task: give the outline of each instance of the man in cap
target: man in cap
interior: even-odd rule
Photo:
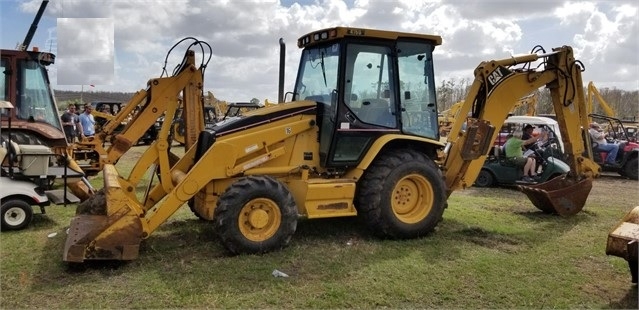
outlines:
[[[606,159],[604,164],[608,166],[615,167],[619,167],[619,164],[617,164],[616,159],[619,147],[619,144],[613,143],[609,143],[606,139],[606,134],[598,123],[594,122],[590,124],[589,133],[592,139],[592,141],[597,143],[597,149],[603,151],[607,153]]]
[[[533,134],[534,126],[530,124],[526,124],[523,129],[522,140],[528,140],[532,138],[533,136]],[[532,146],[535,144],[533,143],[529,144],[524,146],[524,147],[526,150],[532,148]]]

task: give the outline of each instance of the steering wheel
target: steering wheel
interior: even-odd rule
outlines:
[[[547,141],[545,141],[542,145],[543,148],[545,148],[549,146],[553,143],[556,143],[557,142],[557,138],[553,137],[552,138],[548,138]]]

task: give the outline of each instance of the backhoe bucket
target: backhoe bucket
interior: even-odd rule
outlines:
[[[120,187],[117,177],[117,172],[113,165],[105,165],[104,170],[105,188],[77,207],[76,216],[72,219],[64,249],[63,261],[79,263],[89,260],[132,260],[137,258],[141,241],[144,234],[142,224],[139,217],[141,213],[133,205]]]
[[[555,213],[564,216],[574,215],[582,210],[588,197],[589,193],[592,188],[592,178],[585,178],[579,181],[572,180],[565,176],[554,178],[547,182],[533,185],[519,186],[519,189],[526,194],[534,206],[546,213]]]

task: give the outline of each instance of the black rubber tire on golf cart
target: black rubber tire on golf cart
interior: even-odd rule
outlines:
[[[495,179],[491,172],[485,169],[481,169],[474,183],[475,186],[480,187],[489,187],[494,185]]]
[[[33,216],[33,210],[31,205],[25,201],[21,199],[10,199],[2,202],[1,211],[1,217],[0,228],[2,231],[17,230],[23,229],[27,227],[32,220]]]
[[[269,176],[248,176],[240,179],[231,185],[219,198],[214,214],[214,228],[225,247],[233,254],[259,254],[281,249],[289,244],[292,236],[296,232],[298,212],[294,198],[284,184]]]
[[[396,149],[381,155],[368,167],[358,185],[357,200],[356,208],[370,230],[376,235],[383,238],[401,239],[414,238],[423,236],[434,230],[442,218],[443,212],[447,205],[446,201],[445,184],[440,170],[430,158],[423,154],[411,149]]]

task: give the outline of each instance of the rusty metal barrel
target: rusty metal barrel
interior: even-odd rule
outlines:
[[[578,181],[564,176],[555,178],[547,182],[531,185],[522,185],[517,187],[526,194],[534,206],[546,213],[557,214],[561,216],[567,216],[576,214],[582,210],[592,188],[592,178],[584,178]]]

